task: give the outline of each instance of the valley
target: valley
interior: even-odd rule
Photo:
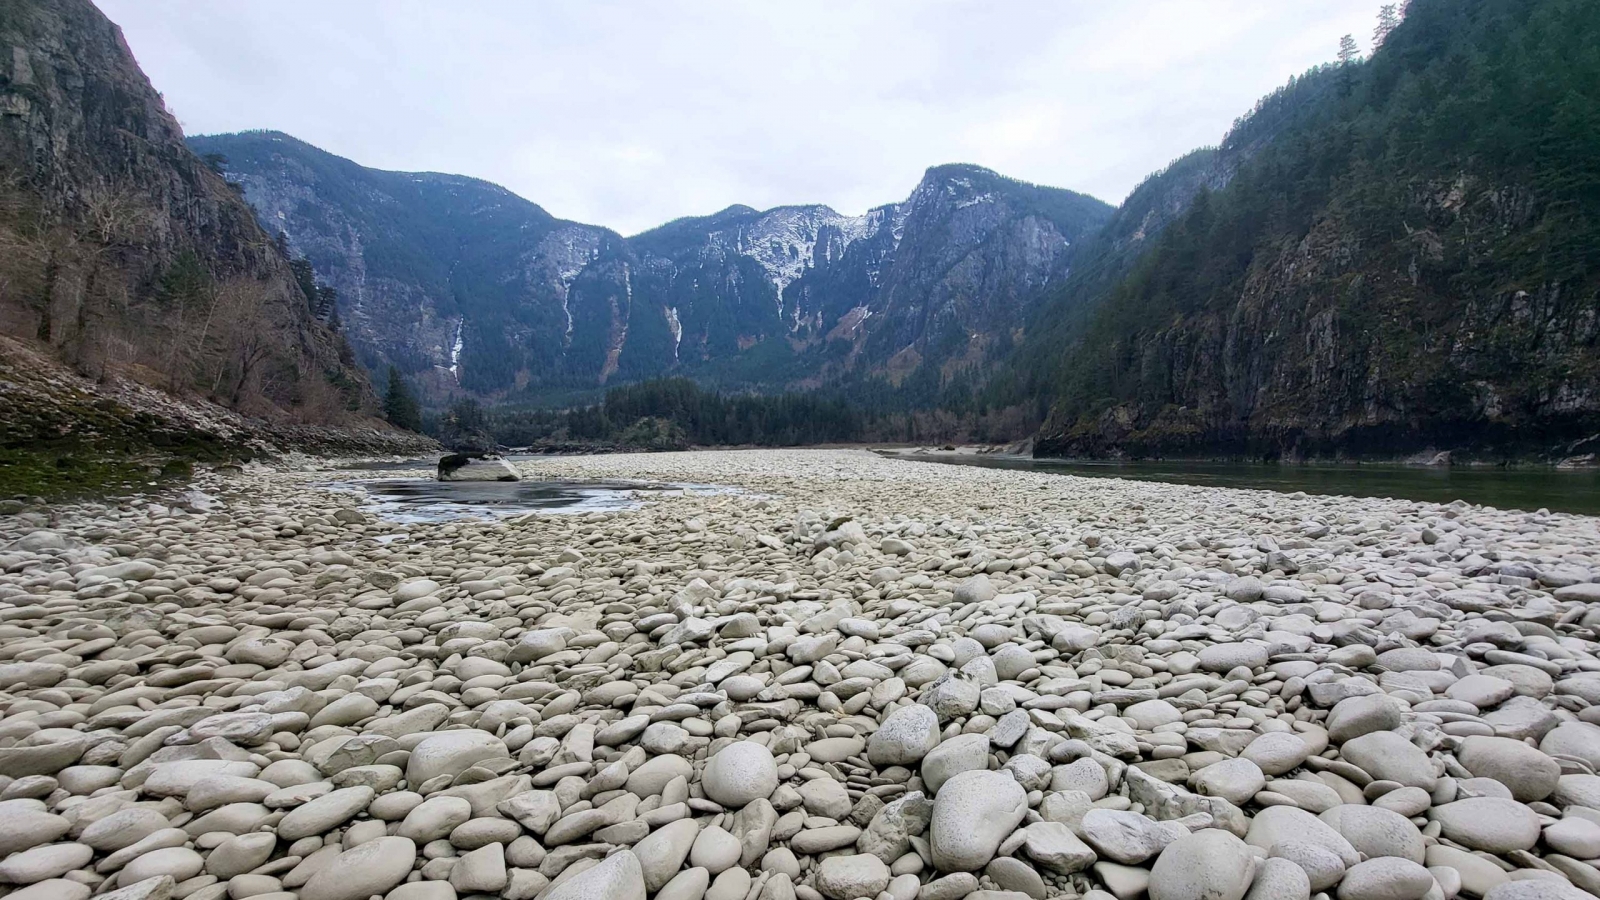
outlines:
[[[1095,141],[1145,168],[1157,143],[1207,118],[1265,57],[1273,79],[1362,4],[406,4],[0,0],[0,900],[1600,900],[1600,7],[1594,0],[1419,0],[1378,6],[1372,41],[1326,40],[1330,54],[1128,191],[1119,204],[927,155],[955,145],[991,162],[1053,156],[1122,193]],[[631,235],[562,218],[502,186],[467,175],[374,169],[295,138],[288,122],[415,145],[472,171],[499,140],[526,165],[558,163],[576,192],[692,214]],[[727,185],[835,185],[881,151],[917,159],[903,183],[862,176],[875,205],[727,204]],[[673,183],[638,176],[670,157]]]

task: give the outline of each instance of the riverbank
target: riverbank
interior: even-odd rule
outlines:
[[[1264,460],[1225,455],[1129,457],[1118,456],[1096,457],[1067,457],[1033,456],[1031,440],[1008,444],[993,444],[873,446],[876,452],[890,456],[933,459],[983,457],[1027,459],[1059,464],[1104,465],[1154,463],[1199,464],[1238,464],[1291,467],[1383,467],[1557,470],[1600,470],[1600,455],[1588,453],[1558,458],[1536,457],[1489,459],[1453,454],[1448,451],[1433,451],[1397,458],[1317,458]]]
[[[709,484],[725,490],[663,494],[623,510],[400,524],[377,519],[356,494],[320,488],[346,469],[255,465],[197,476],[203,504],[63,503],[44,515],[0,516],[0,654],[5,657],[0,797],[9,814],[0,877],[78,899],[83,888],[206,900],[287,891],[307,900],[690,898],[961,898],[981,888],[1044,897],[1242,896],[1254,885],[1266,896],[1565,898],[1600,891],[1600,831],[1600,643],[1600,519],[1393,500],[1326,497],[912,463],[858,451],[738,451],[521,460],[525,477]]]
[[[1002,453],[905,453],[894,457],[930,464],[977,466],[1097,478],[1120,478],[1183,485],[1261,489],[1329,496],[1381,497],[1443,503],[1459,500],[1504,509],[1536,510],[1541,509],[1600,516],[1600,468],[1562,469],[1544,465],[1509,467],[1450,466],[1440,467],[1380,463],[1308,464],[1195,461],[1112,461],[1036,459]]]
[[[344,426],[314,425],[246,416],[199,398],[174,396],[129,378],[110,375],[98,382],[77,375],[46,355],[0,335],[0,501],[20,496],[51,501],[67,498],[126,495],[181,484],[196,468],[299,453],[329,456],[376,455],[413,455],[438,449],[433,439],[397,430],[380,421],[349,414]]]

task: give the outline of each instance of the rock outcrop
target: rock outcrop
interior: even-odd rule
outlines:
[[[1600,79],[1600,66],[1586,56],[1568,66],[1565,51],[1600,30],[1600,11],[1586,6],[1573,18],[1555,1],[1503,7],[1481,2],[1416,2],[1371,61],[1315,69],[1258,105],[1223,146],[1266,126],[1275,137],[1239,164],[1223,187],[1193,194],[1133,266],[1121,266],[1111,286],[1060,300],[1079,309],[1074,325],[1038,352],[1056,360],[1045,381],[1054,404],[1035,445],[1039,456],[1433,457],[1582,459],[1600,448],[1600,287],[1593,182],[1595,129],[1568,121],[1572,92]]]
[[[195,392],[252,415],[333,424],[348,422],[377,407],[370,388],[336,331],[317,318],[284,253],[259,226],[244,199],[186,146],[180,127],[134,60],[118,29],[87,0],[15,0],[0,11],[0,276],[0,332],[43,348],[94,380],[125,376],[177,392]]]

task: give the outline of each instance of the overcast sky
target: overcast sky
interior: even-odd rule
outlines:
[[[281,130],[370,167],[461,173],[498,182],[559,216],[633,233],[682,215],[708,213],[738,202],[756,207],[819,202],[851,214],[906,197],[928,165],[975,162],[1016,178],[1088,192],[1115,205],[1146,175],[1193,148],[1218,141],[1234,118],[1287,78],[1334,56],[1340,35],[1351,32],[1366,50],[1380,0],[1150,0],[1047,2],[753,2],[429,0],[96,0],[124,32],[141,65],[190,135],[260,128]]]

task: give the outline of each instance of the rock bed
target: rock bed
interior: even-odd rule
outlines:
[[[377,521],[347,496],[314,489],[328,471],[263,471],[209,477],[188,507],[79,505],[0,518],[0,885],[18,900],[365,900],[447,900],[470,896],[557,900],[935,900],[1068,897],[1168,900],[1562,900],[1600,895],[1600,660],[1600,532],[1593,518],[1468,507],[1223,490],[918,464],[843,450],[540,459],[520,466],[529,477],[638,478],[737,485],[744,493],[659,498],[628,512],[404,525]]]

